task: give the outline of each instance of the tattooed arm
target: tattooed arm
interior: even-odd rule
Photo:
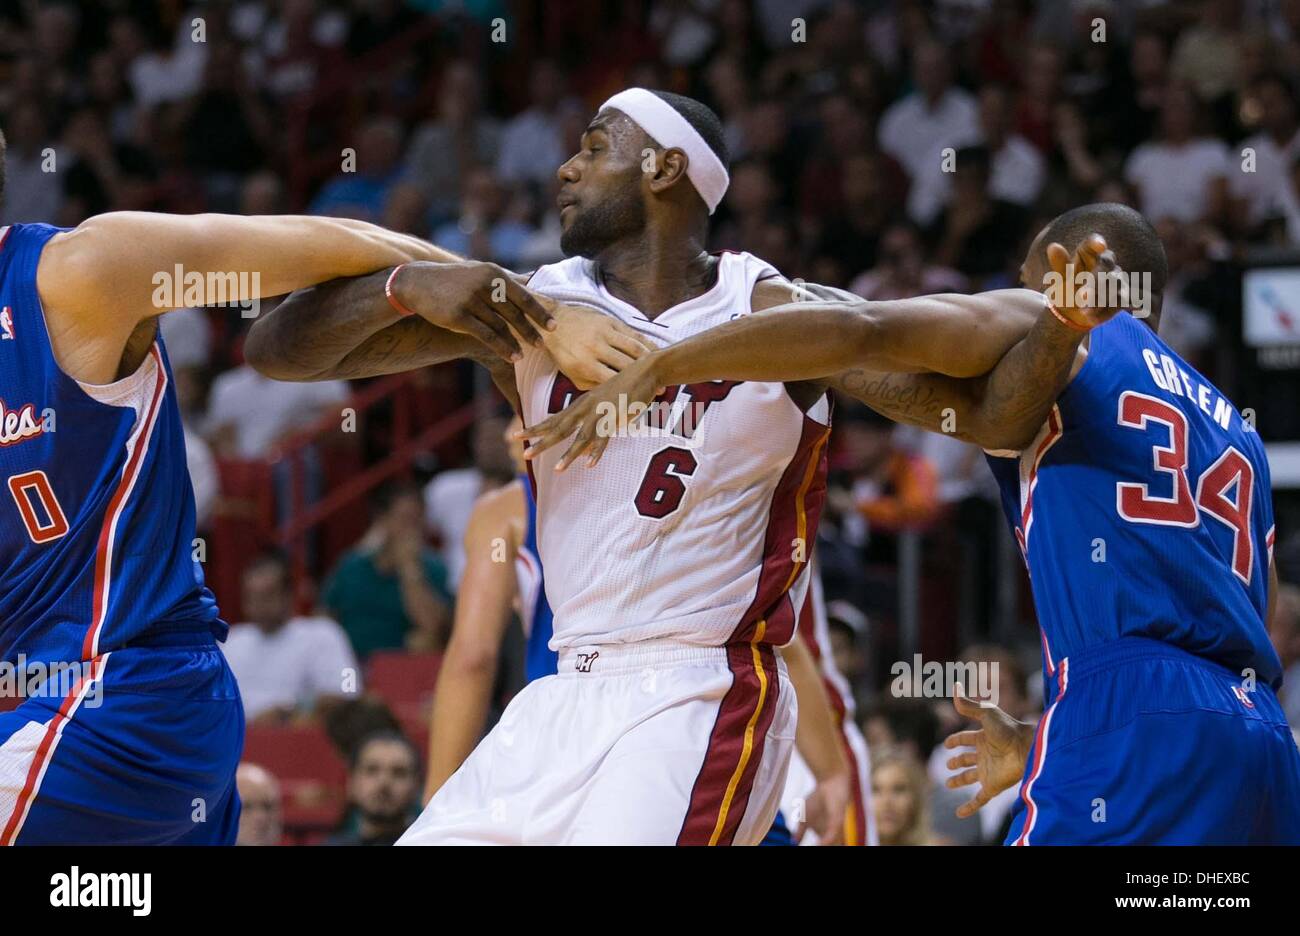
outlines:
[[[988,374],[964,379],[937,373],[894,373],[852,368],[810,385],[819,390],[829,387],[862,402],[895,421],[947,434],[989,449],[1020,450],[1033,440],[1054,402],[1086,358],[1086,349],[1080,347],[1079,335],[1026,305],[1006,304],[994,325],[983,334],[977,354],[999,358]],[[804,288],[816,297],[844,300],[856,297],[841,290],[811,285]]]
[[[335,280],[292,293],[279,307],[254,322],[244,352],[252,367],[279,380],[304,381],[367,377],[404,371],[460,358],[470,358],[490,368],[497,383],[514,383],[509,360],[519,353],[517,334],[529,339],[535,334],[524,319],[544,324],[539,339],[560,366],[579,386],[590,386],[605,379],[650,349],[639,335],[611,318],[587,309],[558,304],[525,290],[521,278],[490,263],[408,263],[392,281],[394,300],[414,314],[403,316],[384,294],[392,269],[360,277]]]

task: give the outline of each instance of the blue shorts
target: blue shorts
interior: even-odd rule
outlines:
[[[1259,684],[1247,692],[1241,675],[1165,643],[1141,638],[1126,638],[1075,654],[1058,664],[1054,677],[1055,697],[1040,721],[1006,844],[1300,844],[1300,754],[1273,689]]]
[[[0,844],[234,844],[240,811],[234,776],[243,745],[244,717],[236,682],[211,634],[186,632],[150,636],[142,643],[105,653],[28,697],[13,711],[0,714]]]

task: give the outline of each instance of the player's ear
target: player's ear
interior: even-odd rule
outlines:
[[[682,150],[675,148],[670,148],[656,153],[655,170],[649,180],[652,191],[657,193],[665,190],[685,179],[689,161],[688,157]]]

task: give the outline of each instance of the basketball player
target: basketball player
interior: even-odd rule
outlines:
[[[178,216],[125,212],[96,216],[71,231],[35,223],[0,228],[0,507],[0,666],[23,700],[0,716],[0,843],[234,843],[239,809],[234,777],[245,725],[237,687],[216,644],[227,633],[195,555],[195,513],[172,374],[157,326],[157,316],[181,305],[260,300],[338,276],[358,275],[413,259],[453,259],[420,241],[357,222],[313,217]],[[610,329],[608,320],[580,310],[554,310],[512,284],[506,302],[493,303],[472,289],[458,306],[461,328],[483,335],[485,353],[514,353],[501,336],[513,327],[532,339],[545,333],[549,347],[564,344],[547,323],[567,321],[573,344],[584,351]]]
[[[650,399],[663,384],[710,379],[822,378],[891,416],[941,431],[945,428],[988,449],[1006,512],[1027,563],[1040,622],[1049,707],[1036,727],[1016,722],[993,706],[957,700],[958,711],[981,722],[981,729],[953,735],[948,747],[973,746],[949,761],[951,769],[965,768],[949,786],[980,785],[964,816],[1024,776],[1008,843],[1300,843],[1300,756],[1275,696],[1282,670],[1266,633],[1277,582],[1271,557],[1274,534],[1267,458],[1258,436],[1227,399],[1159,339],[1160,296],[1168,273],[1162,246],[1145,218],[1125,206],[1099,203],[1066,212],[1038,234],[1021,269],[1022,282],[1052,287],[1063,282],[1060,242],[1092,241],[1099,232],[1125,268],[1151,276],[1142,319],[1125,312],[1107,320],[1052,305],[987,377],[973,382],[921,374],[880,375],[861,337],[878,337],[872,303],[857,311],[810,309],[803,317],[757,316],[738,321],[646,357],[533,431],[541,438],[529,454],[578,432],[562,464],[590,451],[597,460],[609,438],[597,438],[595,412],[604,404]],[[1052,332],[1053,363],[1068,349],[1067,384],[1026,379],[1033,362],[1022,354],[1030,336]],[[818,335],[816,345],[802,340],[799,326]],[[922,313],[935,299],[908,300]],[[1003,324],[1020,316],[1008,303]]]
[[[814,556],[809,584],[797,627],[797,641],[805,646],[831,708],[835,741],[844,753],[849,770],[846,776],[849,785],[843,821],[832,833],[815,828],[803,841],[809,844],[835,843],[851,846],[878,845],[870,791],[870,758],[866,740],[856,722],[856,706],[851,689],[836,666],[830,648],[829,623],[818,564]],[[808,815],[809,791],[815,789],[816,780],[801,749],[794,754],[782,802],[782,812],[789,815]]]
[[[807,555],[823,502],[830,405],[823,385],[759,378],[745,382],[704,380],[670,387],[672,416],[656,434],[629,440],[595,471],[560,473],[550,453],[534,463],[541,553],[554,617],[559,674],[532,682],[508,706],[500,722],[435,796],[402,843],[753,843],[771,827],[794,741],[795,699],[774,648],[789,643],[807,584]],[[708,220],[728,187],[724,138],[716,114],[690,98],[637,88],[607,100],[581,137],[581,150],[559,169],[562,245],[569,259],[539,269],[527,281],[531,292],[590,306],[634,329],[655,346],[673,346],[715,326],[790,302],[792,289],[776,270],[750,254],[707,254]],[[450,264],[408,263],[383,273],[304,290],[254,325],[247,352],[253,366],[284,380],[389,372],[482,352],[471,341],[444,328],[440,297]],[[1003,337],[985,325],[1003,304],[1019,304],[1027,315],[1043,313],[1042,297],[1020,290],[952,299],[927,315],[910,307],[886,309],[881,348],[870,363],[971,376],[987,372],[1007,350]],[[583,389],[539,353],[526,349],[512,376],[525,423],[532,425],[574,403]],[[1045,336],[1032,331],[1025,339],[1030,358]]]
[[[522,477],[477,498],[465,536],[465,588],[458,603],[450,641],[440,667],[431,720],[426,801],[433,796],[472,751],[482,734],[498,669],[500,648],[514,609],[518,611],[525,634],[525,682],[557,673],[558,657],[548,646],[553,632],[552,613],[545,594],[542,568],[536,545],[536,505],[524,469],[523,447],[514,433],[520,422],[514,419],[506,436]],[[811,829],[811,838],[823,844],[859,844],[862,815],[856,776],[850,773],[849,750],[842,734],[843,703],[836,683],[825,682],[813,647],[809,645],[813,605],[811,588],[799,624],[799,638],[782,649],[800,710],[796,737],[799,771],[787,791],[790,812]],[[785,832],[785,845],[804,831]]]

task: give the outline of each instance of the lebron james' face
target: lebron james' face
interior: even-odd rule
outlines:
[[[607,110],[596,116],[581,137],[579,151],[556,172],[562,185],[556,201],[561,213],[561,247],[566,256],[578,255],[592,259],[620,239],[639,233],[646,225],[646,209],[642,187],[642,151],[653,143],[637,125],[619,111]]]

